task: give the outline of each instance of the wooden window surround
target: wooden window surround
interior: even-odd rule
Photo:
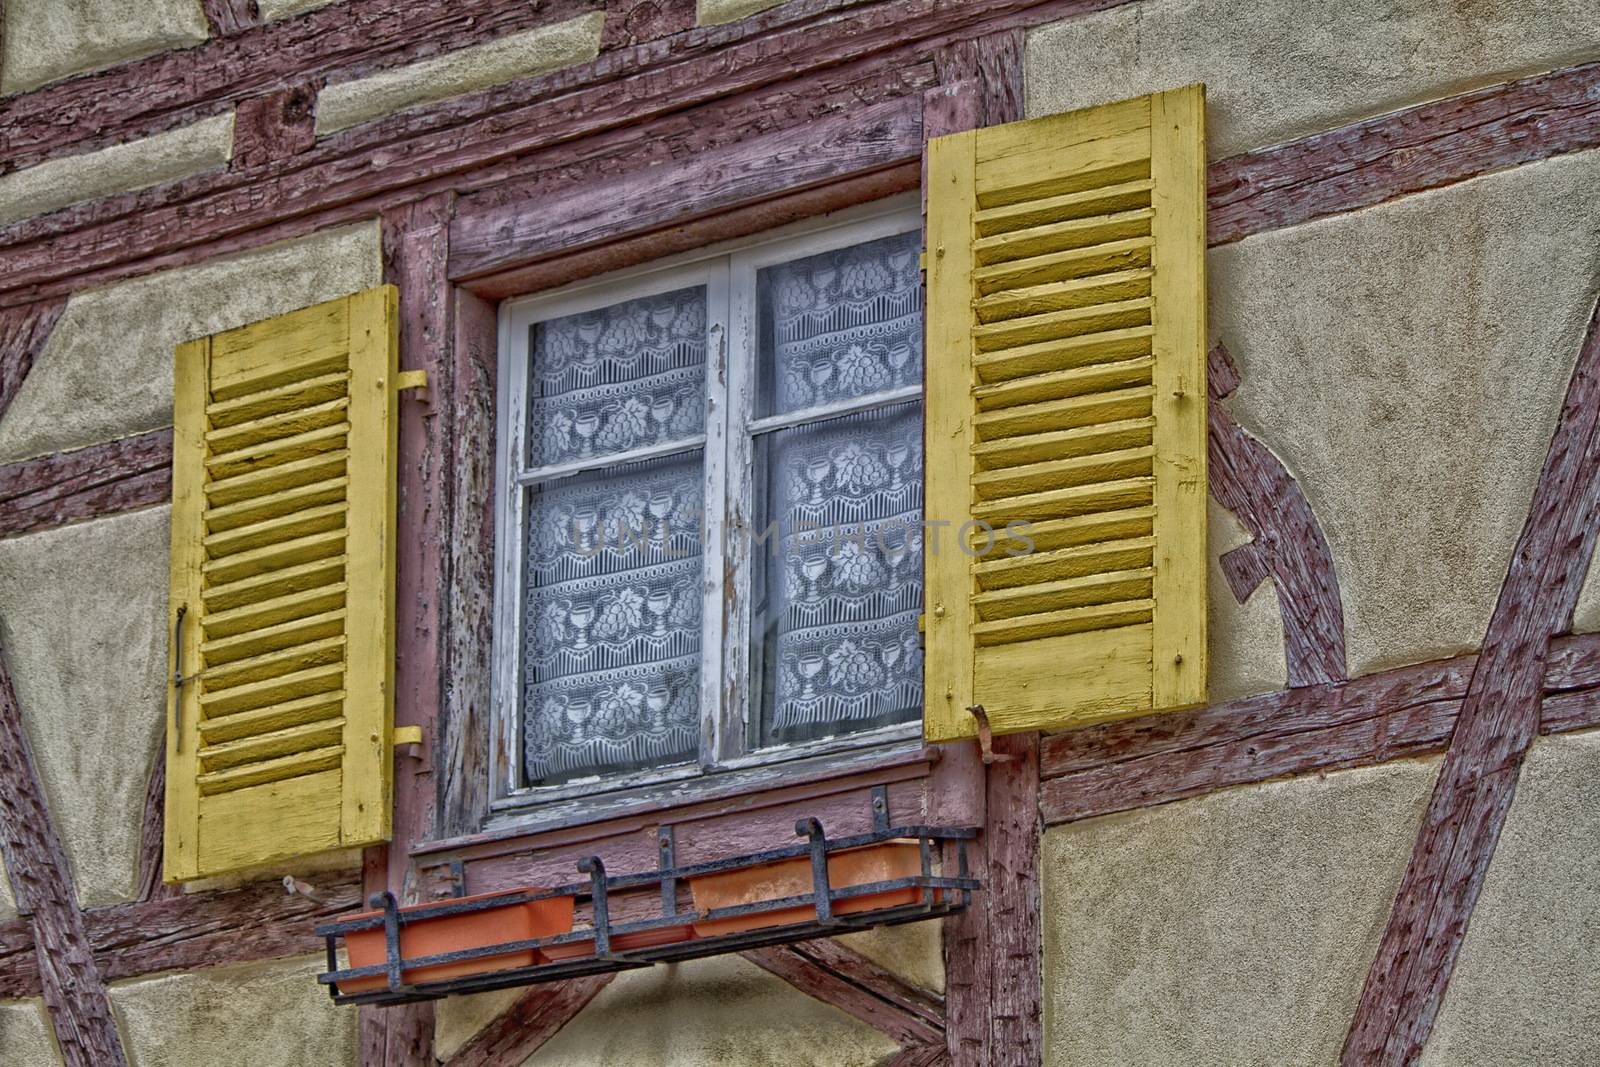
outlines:
[[[872,147],[836,158],[826,174],[795,164],[792,132],[755,135],[735,146],[737,159],[717,162],[735,168],[739,179],[690,184],[708,165],[695,157],[650,168],[652,184],[685,192],[695,203],[674,205],[673,215],[693,219],[664,227],[655,213],[614,202],[634,185],[596,183],[582,196],[551,203],[519,202],[501,190],[458,198],[434,222],[448,237],[449,276],[427,279],[435,294],[447,292],[455,346],[456,492],[473,494],[456,507],[443,643],[450,648],[429,772],[415,775],[409,801],[402,771],[398,829],[387,881],[421,899],[572,879],[578,858],[600,854],[611,871],[653,867],[658,860],[657,827],[674,826],[678,862],[696,862],[791,838],[796,817],[816,815],[831,834],[864,832],[872,826],[871,790],[886,785],[892,820],[972,825],[983,822],[984,772],[973,745],[930,746],[911,738],[864,750],[799,759],[666,785],[619,801],[576,798],[547,806],[537,817],[498,800],[494,783],[511,780],[506,745],[494,746],[490,687],[495,507],[485,497],[494,483],[497,353],[502,352],[498,303],[657,262],[703,257],[794,224],[814,224],[821,216],[870,217],[888,208],[914,209],[924,150],[924,110],[935,133],[982,121],[981,84],[972,82],[916,92],[841,121],[840,139]],[[509,236],[492,258],[457,256],[454,252],[490,229]]]

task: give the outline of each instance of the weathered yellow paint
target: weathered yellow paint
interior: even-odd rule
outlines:
[[[185,626],[173,660],[185,680],[168,710],[181,727],[168,732],[167,880],[207,877],[290,857],[384,841],[390,832],[396,454],[397,312],[394,287],[381,287],[179,346],[177,372],[172,553],[172,622],[181,608]]]
[[[971,315],[975,189],[975,134],[967,132],[931,140],[928,145],[926,384],[925,419],[925,496],[928,519],[948,521],[947,529],[931,528],[925,553],[925,732],[930,739],[960,736],[971,719],[964,710],[971,704],[974,646],[971,638],[973,581],[969,560],[952,534],[969,521],[971,453],[974,440],[971,395],[974,379]]]
[[[1196,704],[1205,698],[1206,543],[1204,309],[1203,90],[1194,88],[933,140],[928,145],[927,512],[934,529],[961,529],[958,545],[927,553],[926,735],[936,741],[972,735],[977,725],[967,706],[980,703],[996,731],[1014,731],[1080,724]],[[975,520],[995,528],[993,538],[966,525]]]
[[[199,709],[193,679],[200,671],[199,641],[192,638],[199,630],[203,583],[202,578],[204,522],[205,407],[208,393],[210,338],[204,338],[178,345],[175,358],[173,493],[171,532],[169,632],[175,634],[169,659],[169,677],[185,680],[170,684],[167,717],[164,849],[165,876],[169,881],[198,877],[198,791],[196,787]]]
[[[1197,84],[1151,97],[1151,127],[1154,228],[1155,297],[1157,304],[1154,370],[1156,561],[1152,704],[1157,709],[1180,708],[1205,703],[1208,668],[1206,635],[1207,521],[1205,197],[1204,87]]]

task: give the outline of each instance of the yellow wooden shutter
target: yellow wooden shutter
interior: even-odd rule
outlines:
[[[944,522],[941,550],[926,552],[926,735],[935,741],[973,735],[977,721],[967,707],[981,704],[996,732],[1059,727],[1204,703],[1206,691],[1206,448],[1203,86],[1195,86],[1110,105],[933,139],[928,154],[927,509],[929,522]],[[1033,550],[1004,528],[1021,520]],[[992,547],[985,537],[978,521],[999,531]]]
[[[386,285],[179,346],[176,357],[170,623],[180,681],[170,678],[165,866],[168,881],[213,875],[279,859],[386,840],[390,832],[396,445],[397,293]]]

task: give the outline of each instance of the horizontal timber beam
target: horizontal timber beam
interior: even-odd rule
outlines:
[[[1041,805],[1045,822],[1052,825],[1170,802],[1234,786],[1441,753],[1449,743],[1477,656],[1470,655],[1404,667],[1342,683],[1316,685],[1255,696],[1194,711],[1113,723],[1047,736],[1041,746]],[[1542,695],[1541,732],[1554,733],[1600,726],[1600,634],[1559,638],[1553,643]]]
[[[21,534],[161,503],[170,499],[172,442],[171,429],[164,429],[88,447],[0,466],[0,538]]]
[[[99,971],[107,981],[167,970],[187,970],[322,952],[324,944],[313,932],[316,925],[361,907],[359,871],[307,877],[315,885],[316,899],[302,894],[288,895],[280,882],[262,883],[238,889],[169,896],[149,901],[85,910],[82,921]],[[25,919],[0,923],[0,999],[40,996],[40,980]]]

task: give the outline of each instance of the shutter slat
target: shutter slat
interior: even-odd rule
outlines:
[[[1195,704],[1204,700],[1205,476],[1203,90],[1194,88],[929,141],[928,278],[927,512],[930,520],[962,530],[962,552],[926,556],[926,735],[933,740],[972,735],[977,724],[967,707],[980,703],[997,731],[1050,728]]]
[[[200,753],[201,767],[209,773],[290,756],[316,749],[325,749],[339,744],[345,723],[342,718],[332,718],[276,730],[221,744],[202,746]]]
[[[207,744],[218,744],[330,718],[336,718],[346,695],[343,689],[332,689],[309,696],[204,720],[200,725],[201,736]]]
[[[390,825],[395,471],[396,305],[393,287],[381,287],[182,346],[174,418],[173,605],[186,611],[181,653],[184,680],[174,708],[182,726],[169,731],[166,878],[177,880],[213,875],[285,858],[386,840]]]
[[[335,745],[274,759],[251,763],[225,770],[201,774],[197,779],[202,796],[208,796],[314,774],[321,771],[340,769],[344,750],[342,745]]]

